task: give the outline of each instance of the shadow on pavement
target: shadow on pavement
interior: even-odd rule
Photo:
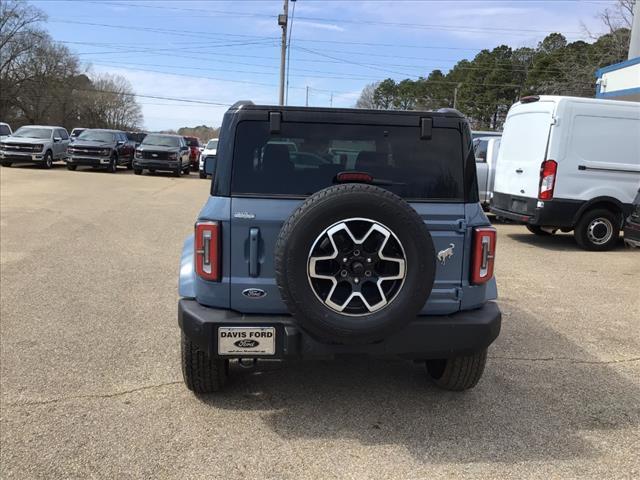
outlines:
[[[559,232],[549,236],[538,236],[527,231],[523,225],[523,233],[510,233],[506,235],[516,241],[536,247],[554,251],[584,251],[577,244],[574,238],[573,234],[564,234]],[[613,250],[623,250],[624,246],[623,241],[621,237]]]
[[[263,421],[283,439],[352,439],[367,445],[397,445],[405,447],[416,459],[426,462],[444,463],[545,461],[595,457],[609,446],[589,442],[589,432],[601,430],[634,429],[640,424],[639,388],[615,371],[617,367],[599,362],[566,337],[544,326],[539,320],[509,305],[510,312],[501,337],[489,352],[490,359],[483,378],[475,389],[460,394],[437,389],[428,382],[422,366],[402,361],[351,359],[265,364],[253,372],[234,367],[229,387],[222,394],[200,397],[201,401],[213,407],[237,411],[264,410]]]

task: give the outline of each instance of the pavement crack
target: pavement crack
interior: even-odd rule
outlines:
[[[619,359],[604,361],[606,360],[588,360],[565,357],[542,357],[538,358],[522,357],[494,356],[490,356],[489,359],[496,360],[510,360],[519,361],[540,362],[553,361],[564,362],[574,364],[608,364],[629,363],[638,362],[640,361],[640,357],[636,357],[625,359]]]
[[[108,399],[149,390],[151,390],[179,384],[183,382],[180,380],[144,386],[126,390],[102,394],[90,394],[70,396],[56,398],[36,401],[18,402],[8,403],[3,406],[7,407],[37,406],[44,405],[53,404],[61,402],[73,400],[96,399]]]

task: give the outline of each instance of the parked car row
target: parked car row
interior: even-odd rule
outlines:
[[[510,108],[501,137],[482,135],[487,132],[479,132],[473,139],[481,204],[499,217],[524,224],[531,233],[547,237],[557,231],[573,232],[577,244],[584,249],[600,251],[612,249],[619,241],[620,232],[625,228],[625,243],[637,246],[638,242],[633,240],[635,230],[630,227],[635,210],[634,199],[640,186],[640,104],[632,102],[557,96],[530,96],[522,99]]]
[[[75,170],[79,167],[86,166],[115,173],[120,165],[133,170],[135,174],[142,174],[145,169],[151,173],[158,171],[169,171],[178,176],[189,173],[193,169],[200,169],[200,178],[206,178],[204,159],[208,154],[215,157],[216,151],[217,139],[211,140],[205,156],[198,138],[167,134],[147,134],[143,132],[127,132],[109,129],[74,128],[70,135],[64,127],[50,126],[24,126],[13,132],[8,124],[1,122],[0,160],[1,166],[9,167],[16,163],[28,163],[37,164],[50,169],[55,161],[64,161],[69,170]]]

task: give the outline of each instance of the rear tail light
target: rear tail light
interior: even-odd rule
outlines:
[[[542,162],[540,172],[540,179],[539,194],[538,198],[541,200],[551,200],[553,197],[557,167],[557,163],[553,160],[546,160]]]
[[[473,235],[471,284],[481,284],[486,282],[493,277],[496,246],[496,229],[492,227],[475,227]]]
[[[221,254],[220,243],[220,226],[218,222],[207,221],[195,223],[195,270],[197,275],[205,280],[214,281],[220,281],[220,275]]]

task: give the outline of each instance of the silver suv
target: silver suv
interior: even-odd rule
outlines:
[[[36,163],[48,169],[52,167],[54,161],[61,161],[65,159],[67,147],[69,143],[69,136],[65,128],[54,126],[33,126],[22,126],[10,136],[4,138],[0,144],[0,163],[4,166],[8,167],[15,163]]]

